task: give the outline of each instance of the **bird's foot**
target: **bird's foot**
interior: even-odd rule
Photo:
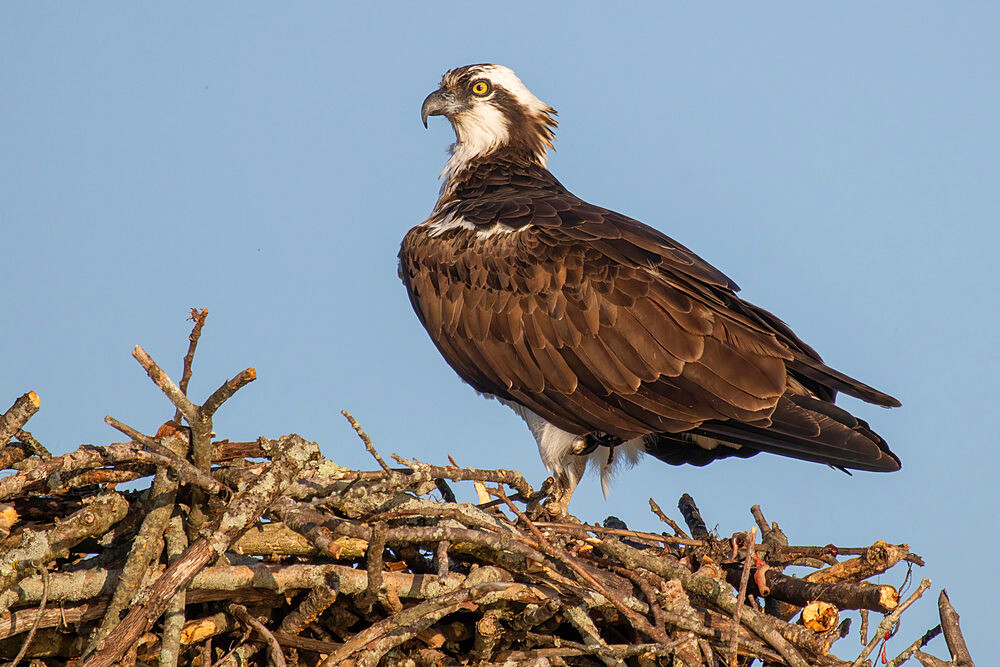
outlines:
[[[588,454],[596,448],[596,444],[592,444],[589,440],[589,436],[582,436],[575,441],[571,449],[572,454],[579,456]]]
[[[568,477],[561,475],[556,475],[545,482],[550,486],[548,497],[542,504],[541,513],[546,520],[562,522],[579,522],[570,515],[568,509],[576,485]]]
[[[622,444],[623,440],[619,437],[598,431],[594,431],[583,436],[577,440],[572,449],[573,454],[581,456],[588,455],[595,451],[599,446],[607,447],[613,450],[617,446]]]

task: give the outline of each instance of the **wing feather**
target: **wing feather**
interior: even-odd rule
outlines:
[[[771,403],[784,393],[786,388],[786,369],[782,359],[743,352],[734,353],[734,348],[714,336],[706,336],[704,340],[703,355],[696,361],[736,389],[751,396]]]
[[[899,404],[895,399],[830,368],[778,318],[736,297],[736,283],[670,238],[625,216],[581,202],[556,184],[529,195],[511,195],[502,177],[492,173],[473,198],[457,202],[453,213],[486,230],[515,230],[481,235],[464,224],[440,234],[420,225],[406,235],[400,254],[400,272],[420,320],[449,364],[476,389],[519,403],[563,429],[582,434],[597,431],[628,439],[645,434],[698,434],[727,444],[739,457],[765,451],[848,467],[888,469],[899,464],[882,440],[861,421],[831,403],[838,390],[883,405]],[[679,435],[653,442],[659,457],[673,461],[706,462],[731,453],[697,454],[695,440]]]
[[[577,388],[578,379],[576,375],[566,362],[562,355],[558,353],[552,345],[547,345],[540,347],[532,345],[529,350],[535,360],[538,367],[544,378],[546,388],[557,393],[566,394],[572,394]]]
[[[690,362],[699,359],[703,353],[704,343],[704,335],[689,331],[679,325],[674,317],[653,301],[644,297],[636,300],[635,304],[629,311],[662,348],[680,362]]]
[[[595,336],[581,337],[581,342],[573,350],[576,356],[591,372],[601,386],[603,394],[620,393],[631,393],[636,391],[641,381],[639,377],[633,374],[610,352],[602,339]]]
[[[617,316],[614,322],[607,325],[607,330],[624,339],[641,358],[651,377],[642,376],[643,381],[651,381],[661,376],[675,377],[683,371],[684,363],[666,349],[655,336],[642,325],[630,309],[616,309]]]

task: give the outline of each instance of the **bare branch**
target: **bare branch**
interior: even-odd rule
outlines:
[[[851,667],[860,667],[878,644],[892,629],[898,621],[903,611],[921,597],[923,593],[931,584],[931,579],[924,578],[911,596],[885,617],[876,630],[875,634],[859,655],[851,665]]]
[[[170,469],[175,472],[182,481],[199,487],[213,493],[218,493],[225,488],[210,476],[153,439],[141,433],[127,425],[109,416],[105,416],[106,423],[156,454],[168,460]]]
[[[675,521],[667,516],[653,499],[654,498],[649,498],[649,504],[651,509],[656,516],[673,530],[676,536],[683,538],[687,538],[687,534],[683,531]]]
[[[678,504],[678,508],[689,528],[692,538],[697,539],[703,539],[710,536],[708,529],[693,498],[689,495],[685,493],[681,497]]]
[[[393,473],[392,469],[389,467],[375,448],[370,438],[362,428],[359,422],[346,410],[340,411],[349,422],[365,445],[366,450],[370,453],[382,469],[388,473]]]
[[[198,419],[198,409],[185,395],[181,390],[145,351],[142,347],[137,345],[133,349],[132,355],[146,371],[150,378],[161,390],[190,424],[195,423]]]
[[[10,664],[10,667],[16,667],[26,654],[39,627],[48,599],[48,586],[49,582],[48,571],[46,567],[42,567],[40,570],[43,582],[43,590],[42,597],[37,611],[37,615],[20,650],[14,659]]]
[[[749,581],[751,566],[753,562],[757,529],[755,526],[750,533],[739,586],[736,606],[733,615],[733,623],[730,638],[730,666],[735,667],[736,665],[738,642],[738,632],[740,624],[740,619]]]
[[[30,391],[17,399],[11,407],[0,416],[0,447],[4,446],[39,409],[40,405],[40,399],[34,391]]]
[[[202,419],[207,419],[211,418],[221,405],[240,389],[247,384],[255,380],[257,376],[255,368],[247,368],[231,379],[222,384],[205,402],[202,406],[199,412]]]
[[[227,606],[227,610],[242,622],[253,628],[267,644],[269,648],[269,657],[272,664],[276,667],[287,667],[281,647],[278,641],[269,629],[261,622],[249,614],[246,608],[242,605],[234,603]]]
[[[959,625],[959,616],[952,605],[945,589],[941,590],[938,602],[941,624],[948,648],[956,667],[975,667]]]
[[[256,520],[318,453],[315,443],[308,443],[298,436],[293,435],[282,438],[283,449],[272,453],[274,460],[267,473],[261,476],[256,484],[234,498],[227,509],[203,537],[192,544],[177,561],[172,564],[150,588],[145,602],[134,606],[118,626],[105,640],[105,645],[84,662],[84,667],[111,667],[165,611],[172,596],[187,585],[196,574],[215,557],[223,553],[236,535],[252,522]]]
[[[189,342],[188,350],[183,360],[183,368],[181,380],[178,384],[181,392],[186,396],[188,392],[188,385],[192,376],[193,368],[193,360],[202,329],[206,321],[208,313],[208,309],[203,309],[191,308],[189,319],[195,323],[188,338]],[[180,421],[183,414],[178,409],[175,415],[175,421]]]

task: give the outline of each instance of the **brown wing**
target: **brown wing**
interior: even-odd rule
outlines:
[[[416,227],[405,237],[400,255],[401,274],[417,314],[448,363],[475,389],[520,403],[566,431],[583,434],[598,431],[625,439],[653,433],[700,432],[752,450],[764,450],[851,467],[881,456],[882,447],[864,435],[853,453],[839,451],[824,460],[824,433],[802,423],[800,411],[829,422],[831,417],[782,399],[786,394],[809,394],[825,406],[839,389],[883,405],[896,400],[830,369],[776,317],[737,298],[734,283],[683,246],[643,224],[565,194],[533,197],[521,190],[517,198],[501,194],[468,200],[453,212],[475,228],[454,228],[434,236],[426,226]],[[744,439],[729,437],[734,428]],[[779,439],[769,444],[769,433]]]

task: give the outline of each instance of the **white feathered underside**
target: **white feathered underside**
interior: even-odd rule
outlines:
[[[500,402],[508,406],[524,419],[536,440],[541,459],[547,470],[554,475],[562,477],[567,481],[570,489],[575,488],[589,467],[600,475],[602,491],[606,499],[610,494],[614,475],[618,470],[630,468],[636,464],[645,450],[641,438],[626,441],[614,448],[600,447],[586,456],[572,453],[582,441],[583,436],[567,432],[557,427],[527,408],[516,403],[498,398]]]

